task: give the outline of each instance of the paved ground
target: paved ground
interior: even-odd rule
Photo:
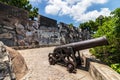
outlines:
[[[23,50],[18,51],[22,54],[26,61],[27,65],[29,69],[29,72],[23,80],[93,80],[90,76],[88,72],[84,70],[78,69],[77,68],[77,72],[76,74],[72,73],[68,73],[66,70],[66,68],[59,65],[54,65],[56,66],[50,65],[49,66],[48,59],[48,54],[50,51],[51,53],[54,48],[55,47],[47,47],[45,48],[30,49],[24,50]]]

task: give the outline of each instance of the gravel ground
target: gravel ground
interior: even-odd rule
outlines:
[[[68,73],[65,67],[58,65],[52,66],[54,65],[49,65],[48,60],[48,53],[52,52],[54,48],[55,47],[48,47],[44,48],[39,48],[33,49],[19,50],[19,51],[25,59],[26,62],[29,69],[29,73],[21,80],[92,80],[92,79],[87,71],[82,70],[78,69],[76,74],[72,73]]]

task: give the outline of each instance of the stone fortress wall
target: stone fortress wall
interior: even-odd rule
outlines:
[[[80,28],[75,27],[71,28],[70,29],[69,25],[62,22],[61,21],[58,25],[57,22],[57,21],[53,19],[40,15],[38,16],[38,20],[34,21],[30,20],[29,21],[28,12],[22,9],[16,7],[10,6],[0,3],[0,41],[3,41],[3,43],[9,46],[22,46],[39,45],[56,45],[65,44],[78,41],[81,41],[83,36],[83,32],[81,32]],[[86,39],[88,39],[87,37]]]
[[[36,21],[30,21],[29,19],[28,12],[22,9],[12,6],[7,5],[0,3],[0,41],[5,42],[3,43],[9,46],[18,46],[31,45],[31,42],[35,40],[32,38],[37,37],[35,36],[36,32],[34,27],[36,26]],[[30,37],[31,35],[31,39]]]
[[[47,44],[49,45],[54,44],[52,45],[57,45],[58,44],[59,46],[60,42],[59,37],[60,37],[59,32],[59,30],[57,26],[57,21],[53,19],[40,15],[39,15],[38,19],[39,27],[39,38],[40,38],[39,42],[40,40],[39,44],[42,45],[47,45]]]
[[[19,9],[15,7],[6,5],[1,3],[0,4],[0,41],[3,41],[6,45],[11,46],[16,45],[17,44],[16,40],[17,42],[17,37],[19,34],[19,28],[16,26],[21,26],[23,29],[23,24],[25,26],[28,20],[28,12],[22,9]]]

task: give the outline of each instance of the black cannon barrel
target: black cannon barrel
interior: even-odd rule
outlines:
[[[63,49],[68,47],[72,47],[75,51],[77,51],[89,48],[96,47],[97,46],[108,45],[108,42],[105,36],[97,38],[84,41],[72,43],[64,45],[59,46],[54,49],[54,50]]]

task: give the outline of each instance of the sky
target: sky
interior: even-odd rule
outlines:
[[[59,22],[63,22],[67,24],[73,23],[72,24],[77,27],[78,27],[80,23],[83,23],[90,20],[94,20],[101,15],[106,16],[110,16],[110,13],[116,9],[116,8],[120,8],[120,0],[29,0],[33,7],[35,7],[39,8],[39,14],[53,19],[57,20],[58,24]]]

